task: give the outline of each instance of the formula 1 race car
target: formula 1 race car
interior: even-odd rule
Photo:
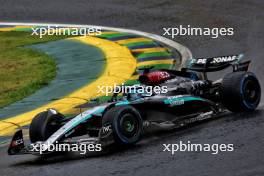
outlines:
[[[32,144],[76,143],[78,144],[85,143],[101,144],[106,145],[114,142],[119,145],[131,145],[137,143],[141,138],[144,129],[152,125],[155,125],[161,128],[172,129],[184,126],[191,123],[217,116],[226,111],[237,112],[254,111],[257,107],[260,101],[261,95],[261,88],[257,78],[252,72],[248,72],[248,68],[250,61],[242,62],[240,54],[233,56],[228,56],[204,59],[191,59],[185,67],[180,70],[170,70],[166,69],[154,70],[150,67],[142,69],[139,78],[140,85],[149,87],[166,86],[168,91],[158,94],[154,93],[147,95],[143,92],[137,90],[120,95],[120,93],[114,93],[111,99],[107,102],[99,104],[95,103],[87,103],[80,108],[89,108],[76,116],[69,118],[65,118],[64,115],[52,109],[37,114],[30,124],[29,132],[31,145],[25,145],[21,129],[14,135],[8,151],[9,155],[30,153],[33,154],[38,154],[32,150]],[[223,70],[228,67],[233,68],[232,72],[227,74],[221,79],[213,81],[207,78],[207,72],[211,72]]]

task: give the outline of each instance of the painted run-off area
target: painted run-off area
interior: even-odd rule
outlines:
[[[108,66],[103,75],[105,75],[105,73],[109,74],[109,71],[117,74],[107,78],[106,81],[99,81],[94,84],[107,83],[105,84],[120,83],[133,84],[137,83],[137,78],[140,71],[136,68],[141,68],[147,66],[155,66],[154,70],[155,69],[162,68],[171,68],[175,62],[175,57],[169,50],[169,49],[162,46],[158,43],[150,39],[138,36],[125,33],[113,32],[105,32],[99,36],[100,40],[92,40],[81,38],[78,39],[79,41],[88,45],[92,42],[94,46],[101,47],[100,43],[106,43],[104,46],[104,52],[106,55],[107,64]],[[72,99],[70,95],[66,97],[70,97],[62,100],[61,101],[65,102],[60,105],[64,105],[58,109],[63,109],[63,112],[68,113],[73,112],[65,109],[70,109],[79,104],[85,102],[84,99],[87,99],[100,96],[102,101],[106,98],[102,95],[92,95],[90,90],[92,86],[88,85],[89,89],[83,88],[87,94],[80,93],[74,94],[76,99]],[[54,104],[48,104],[48,106],[45,106],[24,114],[19,115],[13,118],[7,119],[6,120],[21,124],[28,124],[34,115],[38,111],[48,107],[55,107],[60,104],[55,101]],[[127,58],[134,57],[136,65],[132,66],[126,62],[130,59],[126,59],[127,55],[132,55]],[[44,49],[45,53],[49,55],[54,57],[54,53]],[[34,48],[41,49],[41,47],[32,47]],[[71,50],[68,45],[67,50]],[[6,129],[7,124],[3,125]],[[58,58],[58,55],[55,55],[55,58]],[[120,71],[124,74],[120,75]],[[123,63],[122,58],[124,58],[124,62]],[[126,48],[127,50],[121,51]],[[115,58],[119,57],[119,60]],[[78,101],[76,97],[80,99]],[[73,103],[69,103],[70,100]]]

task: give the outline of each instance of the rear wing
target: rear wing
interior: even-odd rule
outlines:
[[[241,62],[244,57],[244,54],[240,54],[238,55],[222,56],[210,58],[206,58],[190,59],[187,63],[184,69],[185,70],[189,70],[199,72],[203,72],[204,76],[205,79],[206,77],[206,73],[209,72],[213,72],[222,70],[230,66],[232,66],[234,72],[239,71],[247,71],[250,63],[250,61]]]

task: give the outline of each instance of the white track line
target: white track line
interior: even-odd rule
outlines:
[[[177,42],[155,34],[144,32],[141,31],[128,29],[111,27],[100,26],[92,25],[87,25],[69,24],[65,24],[45,23],[30,23],[10,22],[0,22],[0,25],[9,25],[14,26],[18,25],[31,26],[49,26],[68,27],[75,27],[94,28],[100,28],[103,30],[108,30],[112,31],[125,32],[143,36],[153,39],[162,43],[169,46],[170,47],[177,50],[179,53],[181,57],[181,63],[180,67],[183,67],[185,64],[187,60],[192,58],[192,54],[190,50],[186,47]]]

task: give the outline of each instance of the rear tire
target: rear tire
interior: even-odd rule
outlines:
[[[117,106],[119,107],[114,107],[106,112],[103,117],[103,126],[105,127],[109,125],[111,125],[112,130],[114,138],[116,144],[123,145],[131,145],[137,143],[141,138],[143,130],[143,122],[140,114],[134,107],[130,106]]]
[[[48,139],[55,131],[59,129],[60,126],[57,122],[62,119],[63,119],[63,115],[58,113],[59,114],[52,114],[48,112],[50,111],[45,111],[36,115],[32,121],[30,125],[29,131],[30,141],[33,143],[39,141],[44,141]]]
[[[261,97],[261,88],[258,80],[254,74],[250,72],[235,72],[228,74],[224,77],[222,85],[222,97],[223,105],[229,110],[233,112],[235,112],[252,111],[256,109],[260,101]]]

